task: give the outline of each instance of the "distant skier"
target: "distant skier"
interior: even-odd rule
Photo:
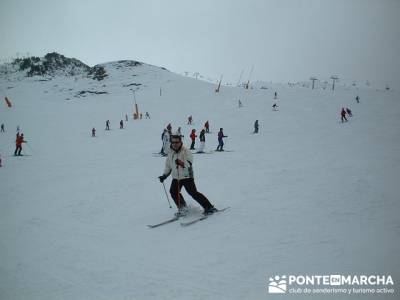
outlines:
[[[274,111],[278,111],[277,110],[278,107],[276,103],[274,103],[272,107]]]
[[[191,114],[188,118],[188,123],[186,124],[191,125],[193,120],[192,116]]]
[[[128,122],[128,115],[126,113],[125,117],[125,121]]]
[[[145,117],[146,119],[150,119],[150,116],[148,112],[146,110]]]
[[[5,132],[5,127],[3,122],[1,125],[1,132]]]
[[[170,146],[170,132],[168,130],[164,130],[163,136],[162,137],[163,145],[162,152],[161,154],[165,156],[168,155]]]
[[[204,126],[205,128],[205,132],[209,133],[209,121],[207,120]]]
[[[239,98],[238,102],[238,106],[239,108],[243,107],[241,100]]]
[[[348,121],[346,117],[346,112],[344,108],[342,106],[341,115],[341,120],[343,124],[344,120],[346,123]]]
[[[202,206],[204,215],[212,214],[217,210],[203,194],[197,191],[193,174],[193,154],[188,149],[183,146],[182,140],[180,135],[171,135],[171,150],[166,159],[164,173],[158,177],[161,183],[171,174],[173,179],[170,188],[170,193],[178,209],[176,216],[181,216],[187,214],[187,205],[181,191],[182,186],[184,187],[188,194]]]
[[[351,117],[353,116],[352,113],[351,109],[350,109],[347,107],[346,106],[346,111],[350,118]]]
[[[356,99],[357,103],[360,103],[359,99],[360,101],[360,97],[357,95],[355,99]]]
[[[96,130],[93,126],[92,131],[92,137],[95,137],[96,135],[95,136],[96,132]]]
[[[110,122],[108,119],[106,122],[106,126],[105,130],[110,130]]]
[[[195,150],[194,145],[195,147],[195,140],[197,136],[196,134],[196,130],[194,129],[193,128],[190,135],[191,143],[190,150]]]
[[[140,119],[142,119],[142,113],[140,113]]]
[[[254,124],[254,133],[253,131],[254,134],[258,133],[259,128],[259,124],[257,119]]]
[[[200,145],[199,149],[197,153],[204,153],[205,145],[205,133],[206,133],[205,129],[202,129],[199,136],[200,141]]]
[[[168,130],[164,129],[161,136],[162,145],[161,149],[159,153],[162,155],[165,155],[164,150],[164,136],[167,131]]]
[[[225,136],[223,132],[223,128],[220,128],[220,131],[218,133],[218,146],[216,150],[217,151],[224,151],[223,148],[224,144],[223,139],[224,137],[228,137],[229,136]]]
[[[120,129],[123,129],[124,128],[123,121],[124,120],[120,120]]]
[[[16,144],[16,150],[15,148],[14,156],[21,156],[22,147],[22,143],[26,143],[28,142],[24,140],[24,135],[23,133],[19,135],[19,133],[17,133]]]
[[[277,92],[275,92],[274,95],[274,99],[277,99]]]
[[[183,137],[182,133],[181,132],[181,127],[178,127],[177,132],[176,130],[176,134],[177,134]]]

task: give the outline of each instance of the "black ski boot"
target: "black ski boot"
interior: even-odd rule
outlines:
[[[203,214],[206,215],[208,215],[213,214],[213,213],[218,211],[218,209],[212,206],[204,210]]]

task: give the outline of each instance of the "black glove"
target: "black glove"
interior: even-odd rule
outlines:
[[[163,183],[163,181],[168,177],[164,175],[164,174],[158,177],[161,183]]]

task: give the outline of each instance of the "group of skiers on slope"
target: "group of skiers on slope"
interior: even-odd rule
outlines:
[[[163,174],[158,177],[161,183],[172,173],[172,180],[169,191],[178,209],[176,216],[184,216],[188,210],[186,202],[181,193],[181,188],[184,187],[188,194],[202,206],[204,215],[208,215],[218,211],[204,195],[197,190],[194,180],[193,163],[193,155],[190,150],[195,150],[196,129],[192,129],[190,135],[191,145],[189,150],[183,145],[182,139],[181,128],[179,127],[176,133],[172,134],[172,127],[169,123],[162,135],[163,145],[160,153],[166,156],[165,166]],[[205,133],[209,131],[209,122],[207,121],[199,136],[200,140],[200,145],[199,152],[204,151],[205,139]],[[223,132],[223,128],[220,128],[218,135],[218,146],[216,151],[223,151],[224,143],[222,139],[226,137]],[[347,121],[346,114],[352,116],[351,109],[343,107],[341,111],[342,122]],[[254,124],[254,134],[258,133],[259,129],[259,123],[257,119]],[[192,121],[192,115],[188,119],[189,126]],[[356,96],[357,103],[359,103],[359,97]],[[275,103],[273,108],[276,109],[277,105]],[[277,95],[275,92],[275,99]]]
[[[111,130],[110,128],[111,122],[110,124],[110,120],[106,120],[105,125],[105,130],[107,131]],[[124,121],[121,119],[119,123],[120,129],[124,129]],[[94,126],[91,131],[92,133],[92,137],[96,137],[96,129]],[[145,118],[148,119],[150,119],[150,116],[148,112],[145,113]],[[125,114],[125,121],[128,122],[128,116],[129,115]],[[140,114],[140,119],[142,119],[142,114]]]
[[[167,156],[170,150],[170,140],[172,135],[172,126],[170,122],[163,131],[161,136],[162,144],[161,149],[159,153],[164,156]],[[209,128],[209,121],[205,122],[204,127],[201,131],[199,136],[200,144],[197,153],[204,153],[205,147],[205,140],[206,142],[205,134],[210,133]],[[223,138],[228,137],[223,134],[223,128],[220,128],[220,130],[218,133],[218,146],[216,151],[224,151],[223,148],[224,145]],[[189,136],[191,141],[190,150],[196,150],[195,146],[196,142],[196,138],[198,137],[196,133],[196,129],[192,129]],[[182,139],[184,136],[181,131],[181,127],[179,127],[173,135],[180,135]]]

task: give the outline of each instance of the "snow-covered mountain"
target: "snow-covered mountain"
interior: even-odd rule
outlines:
[[[290,274],[315,275],[343,274],[362,275],[391,275],[395,282],[395,294],[373,295],[374,299],[395,299],[398,295],[400,239],[399,203],[400,147],[400,96],[395,87],[389,90],[339,84],[335,90],[287,84],[261,84],[250,89],[222,86],[218,94],[215,85],[172,73],[165,69],[133,61],[119,61],[96,65],[108,75],[96,81],[89,73],[92,68],[83,66],[75,73],[60,71],[28,76],[26,69],[4,67],[0,77],[1,96],[9,98],[13,107],[0,106],[0,124],[4,123],[6,132],[0,132],[0,152],[2,163],[0,172],[0,299],[276,299],[267,291],[270,277]],[[190,129],[200,130],[208,119],[212,132],[206,135],[206,150],[211,151],[217,147],[217,131],[222,127],[226,135],[225,148],[231,152],[194,155],[194,172],[197,188],[218,208],[230,206],[230,210],[184,228],[177,222],[153,229],[145,226],[168,219],[176,211],[169,208],[163,187],[158,180],[164,169],[164,159],[153,154],[161,150],[161,132],[169,122],[176,129],[181,126],[188,147]],[[17,125],[28,143],[23,146],[24,157],[13,157]],[[190,220],[201,214],[199,205],[184,192],[184,197],[191,206]],[[368,295],[320,295],[315,298],[365,299]],[[353,114],[345,124],[340,121],[341,107],[351,107]],[[135,101],[143,115],[142,120],[132,120]],[[306,299],[311,296],[296,295],[287,290],[284,299]],[[254,120],[259,120],[260,132],[252,135]],[[111,121],[111,131],[104,131],[106,119]],[[193,115],[194,125],[187,125],[188,115]],[[95,139],[90,136],[93,126],[97,130]],[[119,120],[124,120],[125,129],[119,129]],[[149,112],[151,119],[144,119],[144,112]],[[279,111],[271,109],[275,102]]]

